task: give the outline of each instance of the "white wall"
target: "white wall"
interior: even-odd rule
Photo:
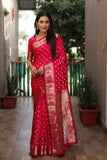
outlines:
[[[17,60],[18,56],[18,5],[17,0],[11,0],[11,4],[10,19],[10,27],[11,25],[10,30],[10,48],[11,46],[10,51],[10,61],[14,61]],[[12,22],[12,10],[14,10],[14,19]]]
[[[17,60],[18,54],[18,7],[17,0],[0,0],[0,58],[1,56],[0,61],[0,96],[5,94],[6,92],[5,82],[6,68],[10,65],[10,61],[15,60]],[[14,8],[14,19],[12,22],[12,11]],[[5,15],[7,16],[4,16]]]
[[[5,89],[5,82],[4,84],[5,79],[4,72],[5,74],[4,66],[5,68],[4,54],[4,14],[2,0],[0,0],[0,97],[3,93],[4,95]]]

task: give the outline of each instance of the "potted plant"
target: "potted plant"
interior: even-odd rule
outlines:
[[[1,97],[3,105],[3,107],[8,109],[11,108],[15,108],[17,100],[17,96],[18,90],[19,90],[24,93],[26,92],[22,90],[23,89],[17,88],[18,80],[18,75],[16,73],[12,76],[11,77],[9,72],[7,72],[6,75],[6,79],[7,93],[6,95]]]
[[[84,80],[78,89],[78,94],[80,102],[79,105],[79,110],[80,118],[83,124],[86,125],[95,125],[97,124],[98,114],[101,111],[96,107],[98,106],[97,99],[97,93],[95,87],[95,85],[93,81],[91,76],[87,73],[84,79]]]

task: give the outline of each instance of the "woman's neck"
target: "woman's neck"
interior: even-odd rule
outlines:
[[[44,32],[39,32],[38,36],[42,37],[48,34],[46,33],[48,32],[42,33]]]

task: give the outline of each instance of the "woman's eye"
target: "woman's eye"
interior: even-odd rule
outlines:
[[[46,21],[46,23],[49,23],[49,21]]]
[[[49,21],[45,21],[45,22],[41,20],[40,23],[47,23],[48,25]]]
[[[40,21],[40,23],[43,23],[43,21]]]

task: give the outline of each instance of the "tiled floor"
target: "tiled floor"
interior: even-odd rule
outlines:
[[[33,109],[32,104],[33,106],[32,98],[27,97],[25,98],[18,98],[17,105],[15,109],[0,109],[0,160],[35,160],[33,159],[42,160],[107,160],[107,136],[98,125],[96,126],[83,126],[80,121],[78,111],[78,104],[77,106],[78,101],[76,97],[71,97],[73,108],[74,118],[77,131],[78,143],[78,144],[71,146],[64,156],[60,157],[48,156],[33,158],[32,159],[29,155],[29,147],[31,130],[33,111]]]

